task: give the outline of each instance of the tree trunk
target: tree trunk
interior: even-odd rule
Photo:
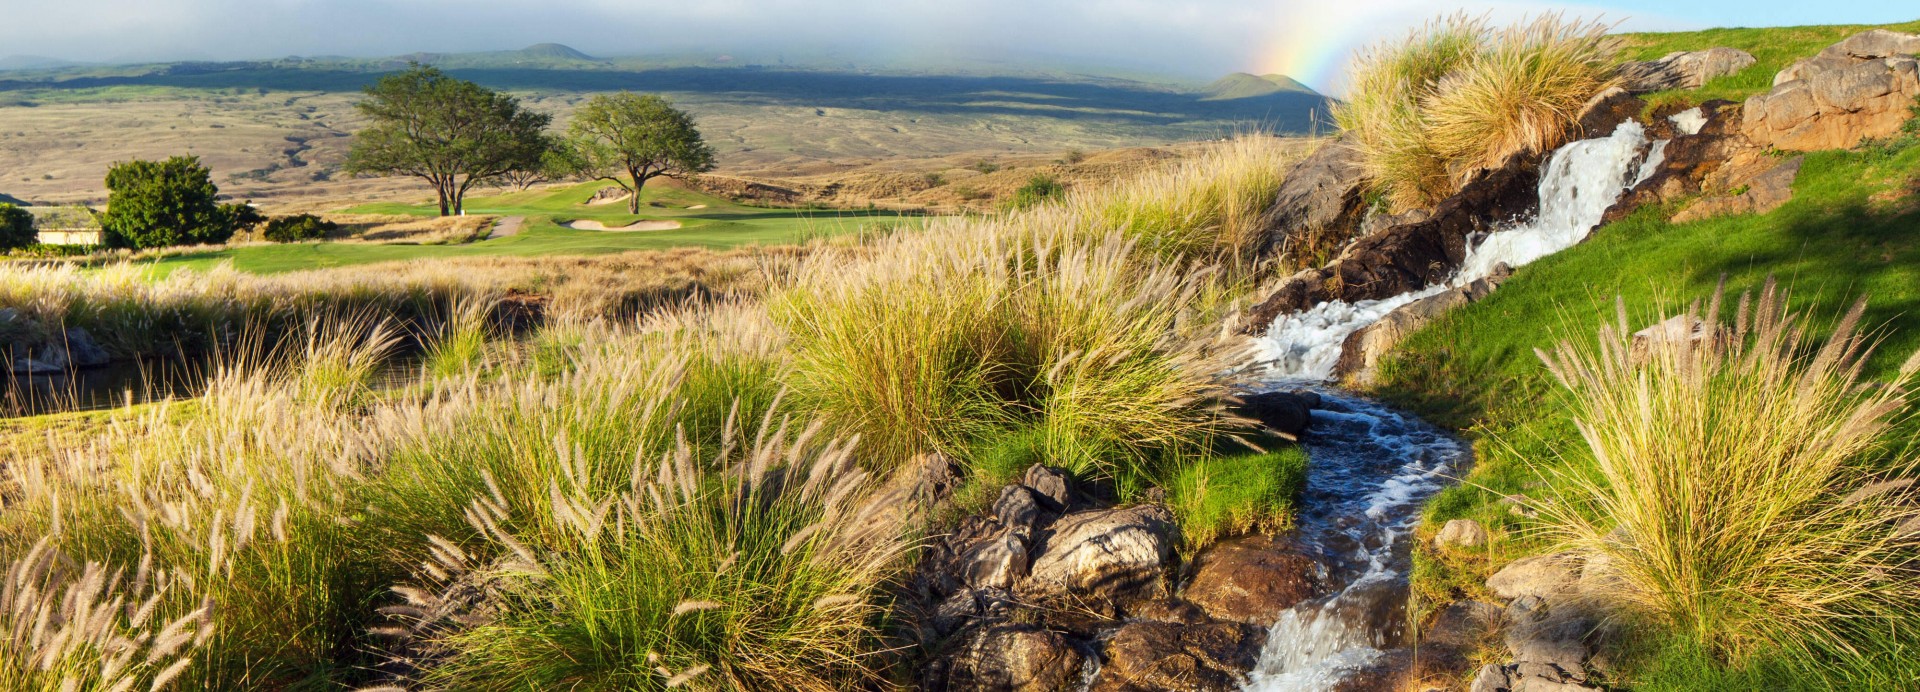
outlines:
[[[449,192],[447,184],[443,182],[436,181],[436,190],[438,198],[440,216],[444,217],[449,215]]]
[[[630,214],[635,215],[639,214],[640,209],[641,191],[644,184],[644,180],[638,172],[630,170],[629,171],[634,183],[629,198],[629,208]]]

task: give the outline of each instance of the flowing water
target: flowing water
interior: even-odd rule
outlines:
[[[1573,142],[1549,156],[1539,185],[1540,211],[1534,220],[1489,234],[1469,251],[1459,270],[1446,283],[1376,301],[1330,301],[1301,312],[1279,317],[1257,344],[1256,357],[1266,364],[1268,377],[1277,380],[1319,382],[1330,378],[1344,339],[1404,304],[1489,276],[1497,265],[1517,267],[1581,242],[1600,223],[1604,213],[1626,190],[1657,169],[1664,142],[1649,146],[1643,126],[1631,121],[1620,126],[1611,136]]]
[[[1344,340],[1398,307],[1490,275],[1498,265],[1517,267],[1580,243],[1624,192],[1658,171],[1667,142],[1648,142],[1643,126],[1629,121],[1609,136],[1570,143],[1548,157],[1539,185],[1540,209],[1535,219],[1487,235],[1471,248],[1461,267],[1447,282],[1386,299],[1353,303],[1334,301],[1278,318],[1258,345],[1266,377],[1273,386],[1308,386],[1322,392],[1324,408],[1313,411],[1313,428],[1305,443],[1311,457],[1295,536],[1298,546],[1322,566],[1331,594],[1294,606],[1275,623],[1246,689],[1258,692],[1324,691],[1404,644],[1412,532],[1423,504],[1470,463],[1466,447],[1441,430],[1389,407],[1318,386],[1331,376]],[[1682,133],[1698,132],[1693,117],[1683,113],[1675,123]]]

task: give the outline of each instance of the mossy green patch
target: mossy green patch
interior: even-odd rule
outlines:
[[[1299,446],[1288,445],[1268,452],[1257,452],[1202,458],[1174,470],[1167,486],[1167,501],[1179,519],[1188,550],[1198,550],[1223,537],[1260,530],[1277,531],[1291,527],[1295,499],[1303,481],[1309,457]]]

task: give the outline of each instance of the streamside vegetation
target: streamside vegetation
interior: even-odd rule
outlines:
[[[1053,463],[1124,503],[1159,485],[1202,541],[1241,526],[1282,526],[1302,458],[1295,449],[1259,454],[1234,441],[1248,425],[1225,411],[1240,344],[1221,319],[1257,275],[1237,262],[1241,235],[1272,196],[1291,146],[1251,136],[1209,154],[1219,169],[1182,168],[1101,190],[1081,189],[1019,215],[954,220],[760,267],[756,289],[607,320],[550,318],[537,332],[512,340],[487,318],[507,295],[486,287],[419,294],[436,326],[422,330],[396,317],[385,302],[316,301],[293,326],[234,341],[204,396],[118,412],[83,445],[63,436],[0,451],[8,511],[0,513],[0,554],[16,556],[6,593],[8,632],[38,633],[23,617],[84,624],[92,639],[20,639],[0,652],[0,674],[28,689],[84,684],[104,673],[138,688],[283,688],[403,684],[416,689],[505,690],[555,688],[839,690],[898,679],[904,649],[885,614],[924,531],[910,489],[926,454],[945,454],[982,479],[1014,460]],[[10,289],[49,316],[110,306],[134,314],[157,305],[401,288],[313,274],[265,279],[220,272],[181,280],[164,299],[111,303],[109,296],[146,292],[56,270],[3,267]],[[426,343],[426,362],[396,374],[386,364],[413,338]],[[146,286],[130,269],[106,269],[113,281]]]
[[[1486,18],[1455,14],[1413,30],[1405,39],[1378,44],[1357,58],[1347,99],[1332,110],[1334,119],[1361,156],[1363,169],[1375,193],[1391,213],[1429,208],[1455,191],[1478,170],[1499,167],[1513,155],[1543,156],[1576,136],[1578,111],[1588,99],[1614,83],[1614,43],[1605,24],[1571,20],[1550,13],[1526,23],[1496,29]]]

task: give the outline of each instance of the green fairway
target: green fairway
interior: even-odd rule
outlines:
[[[163,276],[181,268],[204,269],[226,261],[243,272],[268,273],[414,259],[501,256],[588,255],[682,247],[725,248],[756,244],[786,244],[848,233],[924,223],[925,218],[886,211],[862,210],[800,210],[753,207],[685,189],[656,185],[646,188],[641,215],[628,215],[625,202],[588,206],[581,203],[607,183],[595,182],[567,187],[469,199],[466,208],[470,214],[526,217],[519,234],[458,245],[377,244],[354,242],[326,242],[247,246],[164,258],[155,262],[155,276]],[[438,207],[428,204],[380,203],[349,208],[342,213],[434,216]],[[598,222],[613,229],[641,221],[674,221],[682,227],[669,230],[627,231],[575,230],[564,225],[581,220]]]

